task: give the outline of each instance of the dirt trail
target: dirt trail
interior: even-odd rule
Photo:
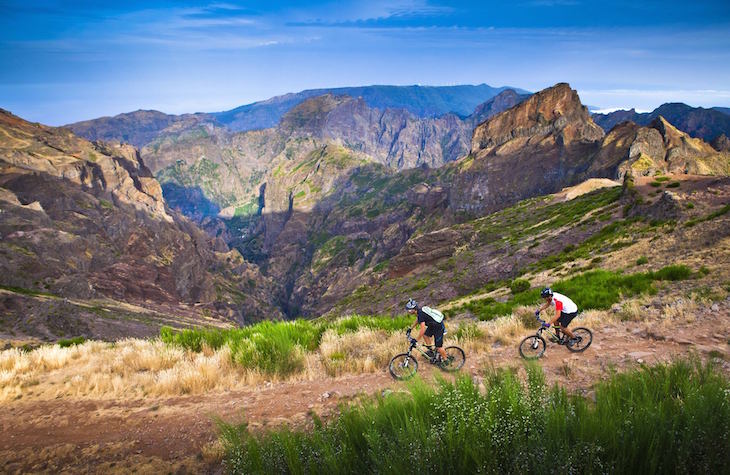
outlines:
[[[0,406],[0,473],[100,473],[219,473],[223,469],[214,456],[208,455],[210,444],[218,437],[214,418],[237,422],[245,418],[254,430],[287,423],[299,426],[310,424],[312,412],[325,416],[337,410],[338,404],[403,384],[394,382],[385,371],[320,380],[271,384],[234,392],[164,398],[129,400],[88,400],[18,401]],[[674,325],[664,322],[630,322],[594,328],[594,344],[582,354],[574,354],[557,345],[549,344],[546,356],[541,362],[549,383],[557,382],[576,392],[591,395],[591,387],[614,370],[665,361],[690,353],[717,358],[724,370],[730,374],[730,301],[726,301],[697,309],[688,321]],[[522,363],[517,355],[516,344],[500,345],[495,343],[487,354],[469,355],[464,370],[480,380],[485,367],[494,366],[520,367]],[[434,373],[430,368],[425,372],[428,377]]]

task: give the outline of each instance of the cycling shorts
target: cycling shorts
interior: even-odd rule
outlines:
[[[427,325],[426,331],[425,331],[424,335],[430,337],[434,337],[435,346],[438,348],[443,347],[444,330],[446,329],[442,323],[438,325]]]

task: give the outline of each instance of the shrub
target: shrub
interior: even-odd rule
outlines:
[[[636,260],[636,264],[637,266],[641,265],[646,264],[648,263],[648,259],[646,256],[642,256]]]
[[[692,274],[691,269],[685,265],[670,265],[650,274],[651,277],[656,280],[667,280],[671,281],[684,280],[689,278]]]
[[[82,344],[86,341],[85,337],[81,336],[80,336],[69,339],[62,339],[57,342],[59,346],[59,347],[64,348]]]
[[[672,265],[654,272],[630,274],[626,275],[621,272],[616,272],[598,269],[583,273],[566,280],[562,280],[553,284],[553,289],[568,296],[575,301],[581,310],[592,309],[608,309],[620,299],[644,293],[654,294],[656,290],[651,283],[655,280],[683,280],[691,277],[692,273],[688,266],[682,265]],[[498,302],[491,298],[471,301],[459,308],[468,310],[483,320],[490,320],[498,316],[510,314],[514,308],[520,305],[533,305],[539,302],[539,289],[535,289],[525,292],[514,294],[511,299],[504,302]]]
[[[510,289],[513,294],[516,294],[524,292],[530,289],[531,285],[529,281],[524,279],[515,279],[510,285]]]
[[[506,370],[489,372],[484,381],[486,393],[481,392],[476,382],[468,377],[462,377],[453,382],[442,381],[436,389],[416,381],[407,393],[394,393],[342,409],[337,417],[325,424],[316,417],[312,430],[283,428],[255,434],[248,431],[246,424],[234,425],[219,422],[227,469],[235,473],[554,473],[724,473],[730,461],[727,445],[730,423],[730,406],[727,402],[730,385],[727,378],[710,364],[682,361],[667,365],[646,367],[623,374],[617,374],[595,388],[595,403],[578,396],[570,396],[556,385],[549,389],[538,366],[527,366],[527,380],[524,386],[513,372]]]

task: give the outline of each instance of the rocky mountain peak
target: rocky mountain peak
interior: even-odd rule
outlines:
[[[602,129],[594,124],[586,107],[582,105],[576,91],[571,89],[567,83],[560,83],[533,95],[518,105],[489,119],[476,128],[472,140],[472,153],[488,153],[495,152],[503,145],[515,139],[520,139],[520,146],[529,142],[538,141],[549,135],[559,136],[563,144],[574,142],[593,142],[601,139],[604,135]]]

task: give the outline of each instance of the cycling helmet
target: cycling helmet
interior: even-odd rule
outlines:
[[[541,291],[541,297],[544,298],[551,297],[553,294],[553,292],[548,286]]]
[[[406,310],[410,310],[418,308],[417,307],[417,302],[411,298],[410,298],[406,304],[405,306]]]

